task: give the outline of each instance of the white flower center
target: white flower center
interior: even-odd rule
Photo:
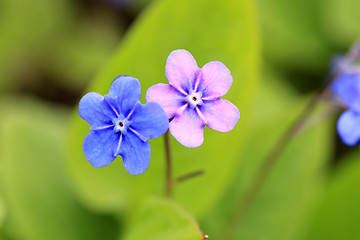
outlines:
[[[115,132],[120,132],[124,134],[126,134],[128,128],[131,122],[126,119],[118,119],[113,122],[115,126],[114,127]]]
[[[201,94],[199,92],[193,93],[189,94],[187,97],[187,99],[190,104],[194,109],[197,105],[202,104]]]

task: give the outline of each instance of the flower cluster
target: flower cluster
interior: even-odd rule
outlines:
[[[203,134],[205,125],[212,129],[222,132],[228,132],[234,128],[240,117],[240,113],[236,106],[227,100],[221,99],[228,91],[232,84],[233,79],[229,70],[224,64],[218,61],[209,62],[199,69],[195,60],[187,50],[175,50],[168,57],[165,69],[165,74],[170,84],[157,84],[149,88],[146,95],[146,105],[139,102],[141,95],[139,81],[131,76],[122,75],[117,77],[111,85],[109,93],[103,96],[94,92],[86,94],[79,103],[79,115],[91,125],[90,130],[93,130],[84,138],[83,149],[86,159],[95,167],[103,167],[109,165],[118,155],[122,156],[124,168],[132,175],[142,174],[149,167],[151,150],[148,139],[156,138],[165,133],[169,127],[171,135],[182,144],[187,147],[198,147],[202,144],[204,139]]]
[[[334,96],[342,101],[349,109],[343,113],[338,120],[337,125],[337,129],[340,137],[345,144],[352,146],[356,144],[360,139],[360,40],[352,48],[347,55],[336,59],[333,69],[333,74],[335,74],[335,78],[331,86],[331,90]]]

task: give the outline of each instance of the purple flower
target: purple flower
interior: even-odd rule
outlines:
[[[109,165],[118,155],[122,156],[124,168],[131,174],[136,175],[141,174],[149,167],[151,150],[148,139],[156,138],[165,133],[168,128],[168,119],[164,111],[158,103],[151,103],[141,104],[139,100],[141,96],[140,82],[131,76],[121,75],[116,78],[112,83],[108,94],[103,96],[94,92],[87,93],[80,101],[79,106],[79,113],[82,118],[91,125],[90,130],[93,130],[85,136],[83,145],[83,149],[86,159],[95,167],[103,167]]]
[[[340,137],[345,144],[352,146],[356,144],[360,139],[360,76],[354,79],[343,88],[342,95],[343,102],[347,105],[349,109],[342,114],[338,120],[337,125],[337,129]]]
[[[222,132],[228,132],[234,128],[240,117],[240,113],[236,106],[227,100],[219,98],[226,94],[230,88],[233,80],[229,69],[222,63],[218,61],[213,61],[206,64],[201,68],[198,67],[196,62],[192,55],[186,50],[174,50],[169,56],[166,63],[165,74],[170,84],[157,84],[151,87],[147,90],[146,97],[146,102],[157,102],[162,106],[170,120],[169,128],[172,135],[183,145],[187,147],[198,147],[202,144],[204,139],[203,134],[205,125],[212,129]]]

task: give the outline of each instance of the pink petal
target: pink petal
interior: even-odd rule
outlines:
[[[169,119],[173,117],[181,106],[185,104],[182,104],[184,97],[181,93],[174,88],[168,84],[159,83],[159,84],[154,85],[149,88],[146,93],[146,102],[155,102],[161,105],[161,106],[167,114],[167,115]]]
[[[199,69],[195,60],[191,54],[188,51],[179,49],[181,50],[175,50],[171,52],[167,59],[165,69],[165,74],[170,84],[182,93],[186,94],[193,85]]]
[[[175,138],[178,142],[187,147],[192,148],[199,147],[203,143],[204,139],[203,132],[204,134],[204,123],[198,115],[194,109],[186,108],[182,113],[178,115],[170,122],[169,126],[170,132]]]
[[[200,90],[202,90],[205,97],[211,98],[215,98],[223,96],[227,93],[231,86],[233,81],[230,70],[220,61],[213,61],[206,64],[202,67],[202,80],[200,86]]]
[[[206,125],[210,128],[217,131],[223,132],[227,132],[233,129],[237,123],[240,118],[240,113],[237,107],[229,101],[222,99],[217,99],[219,100],[206,102],[200,109],[204,116],[206,120]]]

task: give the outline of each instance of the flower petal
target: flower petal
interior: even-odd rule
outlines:
[[[223,96],[227,93],[231,86],[233,81],[230,70],[220,61],[213,61],[206,64],[202,67],[202,78],[200,84],[200,89],[203,93],[203,97],[215,98]]]
[[[126,75],[120,75],[113,81],[110,87],[109,93],[105,97],[109,99],[112,104],[116,107],[118,111],[124,115],[126,118],[128,115],[134,108],[136,103],[140,101],[141,93],[141,89],[139,80],[133,77]]]
[[[197,113],[195,109],[188,108],[184,110],[181,114],[175,116],[175,118],[170,122],[169,126],[170,132],[178,142],[187,147],[192,148],[198,147],[203,144],[204,138],[204,123]]]
[[[170,85],[168,84],[159,83],[159,84],[154,85],[149,88],[146,93],[146,101],[149,102],[156,102],[161,105],[161,106],[165,111],[169,119],[173,118],[176,113],[181,106],[185,104],[183,103],[184,99],[184,96],[178,91]]]
[[[345,86],[341,92],[341,97],[342,99],[349,108],[356,111],[360,113],[360,75],[356,76],[356,74],[350,81],[345,84]]]
[[[150,162],[151,150],[149,142],[143,141],[137,136],[133,133],[129,131],[123,138],[122,144],[120,148],[120,154],[123,160],[123,165],[127,172],[133,175],[138,175],[143,173],[148,167]]]
[[[353,80],[353,75],[345,73],[341,74],[338,74],[331,84],[330,87],[331,94],[335,97],[342,98],[343,94],[344,94],[343,91],[347,89],[347,87]]]
[[[93,131],[87,134],[84,140],[83,146],[83,150],[86,158],[90,163],[93,166],[98,168],[103,167],[108,165],[115,159],[114,152],[119,140],[120,135],[115,133],[111,130],[105,130],[97,131]]]
[[[130,119],[131,123],[131,129],[129,130],[134,130],[142,136],[142,141],[146,141],[150,139],[156,138],[164,134],[168,129],[169,121],[167,116],[165,112],[159,104],[154,102],[143,104],[137,104],[137,105]]]
[[[229,101],[224,99],[219,99],[215,101],[209,101],[202,105],[199,109],[203,114],[206,120],[206,125],[210,128],[217,131],[223,132],[227,132],[233,129],[237,123],[240,118],[240,113],[237,107]]]
[[[115,116],[114,113],[109,107],[104,100],[104,97],[98,93],[94,92],[90,92],[83,96],[79,104],[79,114],[81,118],[82,118],[91,125],[94,126],[100,127],[101,126],[108,125],[111,121],[111,119]]]
[[[172,86],[184,94],[189,92],[193,85],[199,71],[199,69],[195,60],[192,55],[188,51],[180,49],[179,50],[175,50],[171,52],[167,59],[165,69],[165,74],[171,86]]]
[[[348,110],[342,114],[338,120],[337,124],[337,128],[339,135],[344,143],[351,146],[355,145],[360,139],[360,114],[350,110]]]

